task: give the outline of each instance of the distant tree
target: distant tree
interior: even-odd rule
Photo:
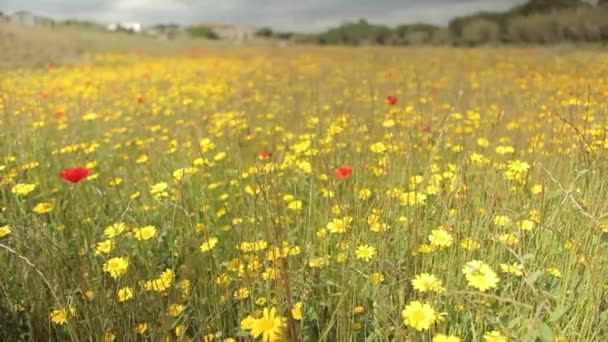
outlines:
[[[607,5],[608,5],[608,0],[599,0],[598,2],[598,6]]]
[[[584,5],[584,1],[580,0],[530,0],[522,5],[516,7],[510,11],[511,13],[526,16],[536,14],[547,13],[552,11],[571,8],[575,8]]]
[[[208,27],[203,25],[194,25],[194,26],[187,27],[186,32],[192,36],[197,37],[211,39],[215,40],[219,39],[219,36],[212,30]]]
[[[290,32],[275,32],[274,35],[275,38],[283,40],[287,40],[291,39],[294,35],[294,33]]]
[[[413,24],[400,25],[396,27],[393,31],[397,40],[397,44],[425,44],[430,43],[434,34],[439,28],[439,27],[433,25],[421,23]]]
[[[386,26],[369,24],[366,20],[361,19],[355,22],[346,22],[339,26],[328,30],[318,35],[317,36],[317,42],[321,44],[337,44],[350,45],[373,44],[379,44],[383,45],[389,43],[393,34],[392,30]]]
[[[508,21],[512,15],[510,12],[479,12],[474,14],[466,16],[461,17],[457,17],[453,19],[449,22],[448,27],[452,35],[456,38],[462,40],[463,31],[464,27],[472,22],[480,20],[486,22],[493,22],[498,26],[500,38],[506,34],[508,25]]]
[[[275,35],[274,34],[273,30],[267,27],[266,27],[258,29],[255,33],[255,36],[260,37],[267,38],[271,38]]]
[[[469,22],[465,25],[462,31],[462,38],[463,42],[467,44],[472,46],[481,44],[494,43],[498,42],[500,35],[500,31],[499,27],[497,23],[493,21],[481,18]]]

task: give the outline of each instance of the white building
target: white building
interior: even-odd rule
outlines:
[[[143,29],[143,25],[141,23],[137,22],[116,22],[108,25],[107,24],[107,29],[110,31],[124,30],[136,33],[140,33]]]

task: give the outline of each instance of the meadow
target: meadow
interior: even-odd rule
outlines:
[[[608,56],[605,51],[520,48],[232,48],[208,47],[175,56],[150,56],[140,53],[98,54],[78,64],[49,63],[45,68],[11,69],[0,74],[0,341],[109,341],[595,341],[608,341],[608,181]]]

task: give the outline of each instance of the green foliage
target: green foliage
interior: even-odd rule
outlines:
[[[476,19],[468,23],[463,27],[462,34],[462,41],[469,45],[477,45],[481,44],[494,43],[498,42],[501,33],[499,25],[495,22],[491,20],[485,19],[479,18],[481,19]]]
[[[596,8],[580,8],[576,10],[566,10],[524,17],[516,17],[509,22],[508,40],[513,42],[520,43],[530,43],[553,44],[565,41],[586,41],[588,42],[608,39],[608,6],[604,6]]]
[[[535,14],[539,14],[551,12],[556,10],[569,9],[579,7],[585,3],[581,0],[530,0],[524,4],[513,9],[511,12],[518,15],[522,15],[526,16]]]
[[[362,19],[355,22],[348,22],[316,35],[300,36],[295,40],[322,44],[341,45],[357,45],[368,44],[391,45],[449,44],[474,46],[479,44],[512,42],[519,43],[553,44],[563,41],[594,41],[608,39],[608,12],[601,9],[608,8],[608,0],[601,0],[596,8],[581,0],[530,0],[505,12],[480,12],[456,18],[450,21],[447,28],[441,28],[433,25],[421,23],[400,25],[394,28],[369,23]]]
[[[216,40],[220,38],[215,32],[208,27],[203,25],[195,25],[187,28],[186,30],[188,34],[194,37],[197,37],[209,39]]]
[[[391,29],[382,25],[374,25],[369,23],[363,19],[358,20],[360,21],[352,22],[347,22],[338,27],[329,30],[322,33],[317,36],[317,42],[321,44],[339,44],[350,45],[373,44],[384,44],[388,42],[392,33]]]
[[[255,36],[266,38],[272,38],[274,35],[274,31],[271,29],[266,27],[258,29],[255,33]]]

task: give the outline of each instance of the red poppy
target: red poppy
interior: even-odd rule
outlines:
[[[339,167],[338,166],[335,170],[335,173],[338,179],[345,179],[351,176],[353,171],[352,167],[344,165]]]
[[[264,151],[260,154],[260,158],[263,159],[267,159],[271,157],[272,155],[272,153],[268,151]]]
[[[388,95],[385,100],[388,105],[394,105],[398,102],[398,98],[397,97],[393,95]]]
[[[137,102],[141,104],[144,102],[144,98],[140,96],[140,97],[137,98]]]
[[[431,132],[431,126],[427,124],[423,124],[421,127],[422,132],[428,133]]]
[[[63,111],[56,111],[55,113],[55,117],[58,118],[60,118],[64,116],[65,114],[65,112]]]
[[[76,183],[88,177],[89,175],[89,171],[90,170],[85,167],[78,167],[74,168],[67,168],[62,171],[59,175],[61,178],[67,181],[74,183]]]

